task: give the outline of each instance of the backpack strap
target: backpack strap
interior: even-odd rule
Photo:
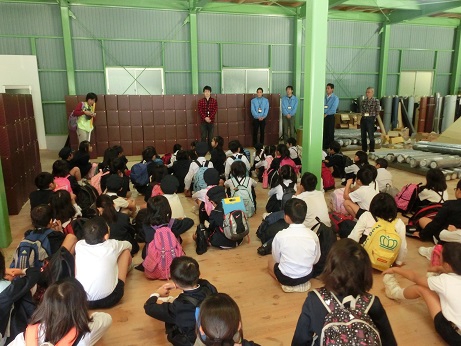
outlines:
[[[188,295],[182,294],[181,297],[181,299],[190,303],[196,307],[198,307],[200,305],[200,301],[197,299],[193,297]]]
[[[38,346],[38,336],[40,323],[36,323],[38,324],[28,325],[24,334],[25,342],[26,346]],[[56,346],[64,346],[69,345],[72,340],[74,340],[71,346],[76,346],[80,341],[83,337],[83,334],[79,334],[76,328],[74,327],[69,330],[69,331],[63,338],[56,343]]]

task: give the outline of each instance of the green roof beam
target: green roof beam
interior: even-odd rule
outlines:
[[[425,4],[421,4],[419,10],[398,10],[391,12],[388,16],[391,24],[400,23],[406,21],[410,21],[417,18],[430,16],[430,15],[443,12],[451,9],[456,8],[461,6],[461,0],[452,0],[454,1],[431,3]]]
[[[73,51],[72,44],[72,39],[70,23],[70,17],[74,16],[69,9],[69,3],[65,0],[60,0],[60,4],[61,20],[63,35],[64,51],[67,74],[67,79],[68,91],[69,95],[76,95],[76,85],[75,72]]]
[[[343,4],[348,1],[346,0],[329,0],[329,7],[330,9]]]
[[[381,33],[380,54],[380,60],[378,80],[378,94],[380,98],[386,95],[387,84],[388,68],[389,54],[390,40],[390,36],[391,24],[383,24]]]

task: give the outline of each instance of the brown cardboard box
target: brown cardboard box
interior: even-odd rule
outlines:
[[[389,143],[394,144],[401,143],[405,142],[404,141],[403,137],[399,136],[400,137],[390,137],[389,139]]]

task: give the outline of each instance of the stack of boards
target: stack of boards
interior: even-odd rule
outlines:
[[[440,133],[446,130],[457,119],[461,116],[461,97],[453,95],[442,96],[438,93],[433,96],[427,97],[421,97],[419,105],[416,104],[413,96],[403,98],[398,96],[386,96],[381,99],[381,105],[384,111],[383,118],[384,129],[388,132],[393,129],[406,127],[410,129],[410,134],[416,132],[435,132]]]
[[[461,145],[442,143],[420,141],[414,145],[412,150],[395,150],[387,152],[385,151],[370,153],[369,158],[375,160],[378,158],[384,158],[388,161],[389,166],[402,169],[406,165],[410,167],[413,172],[425,175],[429,168],[438,168],[442,170],[447,180],[457,179],[461,179]]]
[[[343,148],[343,150],[362,150],[361,141],[361,129],[335,129],[334,138]],[[375,148],[380,148],[382,141],[380,132],[374,132],[375,144]],[[369,139],[367,139],[367,144],[369,144]]]

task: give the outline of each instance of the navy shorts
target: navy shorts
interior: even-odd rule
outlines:
[[[447,320],[441,311],[434,317],[434,325],[437,332],[449,345],[461,345],[461,332],[458,327],[451,322]]]
[[[112,307],[118,303],[120,301],[124,294],[124,287],[125,283],[122,280],[118,279],[118,282],[112,293],[106,297],[98,300],[92,301],[88,301],[88,307],[91,309],[95,309],[108,308]]]
[[[280,271],[279,267],[279,263],[274,264],[274,273],[279,283],[286,286],[295,286],[303,284],[308,282],[313,276],[312,272],[306,276],[305,277],[297,278],[292,278],[285,275]]]

